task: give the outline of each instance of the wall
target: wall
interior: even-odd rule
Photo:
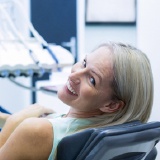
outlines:
[[[86,52],[90,52],[95,47],[101,43],[103,43],[107,41],[117,41],[131,43],[129,44],[135,45],[136,43],[136,26],[134,25],[130,25],[126,24],[122,25],[112,25],[102,24],[100,25],[86,25],[85,30],[85,46]]]
[[[159,110],[160,104],[160,99],[159,101],[160,92],[160,71],[159,73],[160,67],[160,15],[160,1],[158,0],[139,0],[138,3],[137,32],[137,44],[139,48],[146,52],[151,62],[153,72],[154,84],[154,97],[153,110],[150,119],[150,121],[160,121],[160,113],[159,115],[160,109]],[[157,145],[158,153],[160,150],[160,144]],[[157,157],[157,160],[159,160],[160,158],[160,152]]]
[[[78,31],[77,36],[78,45],[77,43],[78,58],[79,60],[83,58],[83,55],[85,51],[85,44],[84,46],[85,42],[84,44],[85,40],[85,21],[84,23],[85,19],[85,0],[77,0],[77,33]]]
[[[22,88],[17,86],[6,78],[1,78],[0,81],[0,105],[4,107],[9,111],[12,113],[16,112],[23,108],[27,106],[31,103],[30,100],[31,95],[29,90],[26,90]],[[23,85],[30,86],[30,78],[16,78],[16,82],[17,81],[23,84]]]

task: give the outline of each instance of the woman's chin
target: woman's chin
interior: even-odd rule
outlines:
[[[77,98],[77,96],[73,95],[74,94],[69,92],[71,91],[68,90],[66,85],[65,85],[60,89],[58,90],[57,94],[59,99],[64,103],[70,106],[72,102],[76,100]]]

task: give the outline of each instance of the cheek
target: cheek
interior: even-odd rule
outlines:
[[[80,96],[81,101],[87,104],[92,104],[93,106],[93,103],[96,103],[96,105],[99,98],[99,96],[98,92],[93,89],[89,86],[85,85],[82,90],[82,88],[81,87]]]
[[[83,97],[80,98],[82,98],[80,102],[81,102],[81,106],[82,106],[86,109],[84,110],[88,110],[88,111],[97,109],[101,106],[102,106],[103,101],[101,97],[99,95],[95,94],[84,94]]]
[[[63,94],[62,89],[59,89],[57,93],[58,98],[61,100],[63,96]]]
[[[89,98],[93,97],[95,93],[94,92],[92,88],[87,84],[86,85],[87,81],[86,83],[80,86],[80,96],[84,98]]]
[[[58,90],[57,95],[60,100],[64,102],[66,100],[66,96],[64,91],[64,87],[62,87],[62,88]]]

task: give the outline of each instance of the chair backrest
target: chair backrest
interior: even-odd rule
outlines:
[[[153,158],[149,160],[153,160],[156,156],[156,151],[155,147],[156,143],[160,140],[160,122],[141,123],[137,121],[127,123],[108,127],[87,129],[83,131],[79,132],[63,138],[59,144],[57,150],[57,160],[148,160],[151,156]]]
[[[155,146],[146,157],[145,160],[156,160],[157,152],[157,150]]]

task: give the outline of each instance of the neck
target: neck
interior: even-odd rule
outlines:
[[[65,117],[81,118],[90,118],[98,116],[103,114],[103,112],[99,110],[90,111],[86,112],[88,111],[78,111],[74,109],[70,109],[68,113],[67,113]]]

